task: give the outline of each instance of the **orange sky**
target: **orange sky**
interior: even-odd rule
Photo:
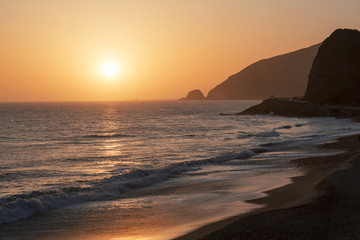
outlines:
[[[321,42],[337,28],[353,28],[360,29],[360,0],[304,0],[300,1],[276,0],[122,0],[0,0],[0,101],[66,101],[155,99],[177,99],[186,95],[188,91],[197,88],[203,90],[204,94],[231,75],[257,60],[299,49]],[[117,76],[110,78],[100,73],[101,64],[110,60],[122,68]]]

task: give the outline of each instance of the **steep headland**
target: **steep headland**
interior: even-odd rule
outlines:
[[[264,101],[260,104],[247,109],[239,114],[243,115],[252,114],[264,114],[273,113],[277,115],[290,116],[324,116],[347,117],[356,117],[360,116],[360,42],[360,32],[356,30],[342,29],[338,29],[331,34],[320,47],[311,69],[306,94],[302,100],[286,99],[269,99]]]
[[[331,34],[323,43],[320,47],[317,55],[314,60],[309,76],[308,84],[304,99],[312,103],[360,106],[360,32],[356,30],[344,29],[338,29]]]

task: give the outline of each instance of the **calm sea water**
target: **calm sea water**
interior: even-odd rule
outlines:
[[[327,141],[337,136],[352,134],[360,131],[360,124],[345,119],[325,118],[290,118],[267,115],[259,116],[242,116],[232,115],[220,116],[219,113],[235,113],[259,102],[256,101],[201,101],[197,102],[169,101],[165,102],[70,103],[2,103],[0,107],[0,224],[10,223],[63,208],[92,203],[100,204],[107,201],[141,197],[146,198],[147,194],[139,194],[147,189],[175,188],[179,186],[189,186],[216,180],[220,181],[229,178],[245,178],[253,174],[260,174],[280,169],[289,168],[289,159],[315,154],[311,152],[300,151],[297,147],[304,146]],[[253,196],[249,190],[243,192],[248,198]],[[167,195],[172,196],[172,192],[168,190]]]

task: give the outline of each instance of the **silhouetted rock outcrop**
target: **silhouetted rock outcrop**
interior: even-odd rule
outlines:
[[[204,100],[206,99],[202,92],[200,90],[196,89],[191,91],[187,94],[186,98],[182,98],[181,100]]]
[[[314,60],[309,77],[306,93],[303,100],[285,99],[278,99],[274,98],[265,100],[260,104],[249,108],[239,114],[245,115],[252,114],[267,114],[271,113],[284,116],[307,116],[305,117],[318,116],[347,117],[360,117],[360,111],[360,32],[356,30],[342,29],[338,29],[331,34],[323,43],[320,47],[317,55]]]
[[[308,85],[304,99],[312,103],[313,103],[360,106],[360,32],[356,30],[342,29],[338,29],[331,34],[323,43],[319,49],[318,53],[314,60],[309,76]]]
[[[313,46],[267,59],[261,60],[247,67],[238,73],[233,75],[210,91],[207,96],[207,99],[212,100],[236,100],[259,99],[263,99],[268,98],[273,92],[280,96],[303,96],[306,88],[308,77],[312,63],[320,45],[318,44]]]

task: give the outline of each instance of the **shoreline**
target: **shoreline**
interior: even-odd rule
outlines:
[[[261,228],[268,234],[269,225],[273,225],[273,223],[264,221],[273,216],[279,214],[286,215],[286,211],[296,211],[298,207],[310,208],[314,205],[319,205],[330,196],[334,194],[331,190],[334,187],[330,185],[328,179],[342,171],[353,170],[356,163],[355,159],[360,153],[360,149],[358,149],[360,135],[349,135],[351,136],[339,137],[335,141],[318,145],[317,148],[325,150],[335,150],[344,151],[334,155],[310,157],[292,160],[293,164],[304,169],[306,171],[304,175],[291,178],[292,183],[265,192],[268,196],[256,199],[248,200],[249,203],[265,204],[264,207],[247,213],[232,217],[206,225],[184,235],[174,239],[177,240],[214,239],[238,239],[239,236],[242,239],[258,239],[250,228],[256,228],[256,232],[259,233]],[[282,223],[277,226],[271,226],[273,232],[277,231],[281,233]],[[267,239],[277,239],[273,234]],[[249,222],[249,219],[254,220],[256,224]],[[340,181],[343,179],[336,179],[335,181]],[[334,184],[334,180],[331,180],[332,184]],[[360,166],[360,159],[358,161]],[[276,227],[280,229],[275,230]]]
[[[271,98],[263,100],[260,104],[258,104],[250,107],[236,114],[238,115],[245,115],[268,114],[274,114],[279,116],[298,117],[326,117],[349,118],[353,118],[356,120],[360,115],[360,108],[357,106],[344,106],[338,105],[322,104],[310,103],[302,100],[298,100],[291,98]]]

